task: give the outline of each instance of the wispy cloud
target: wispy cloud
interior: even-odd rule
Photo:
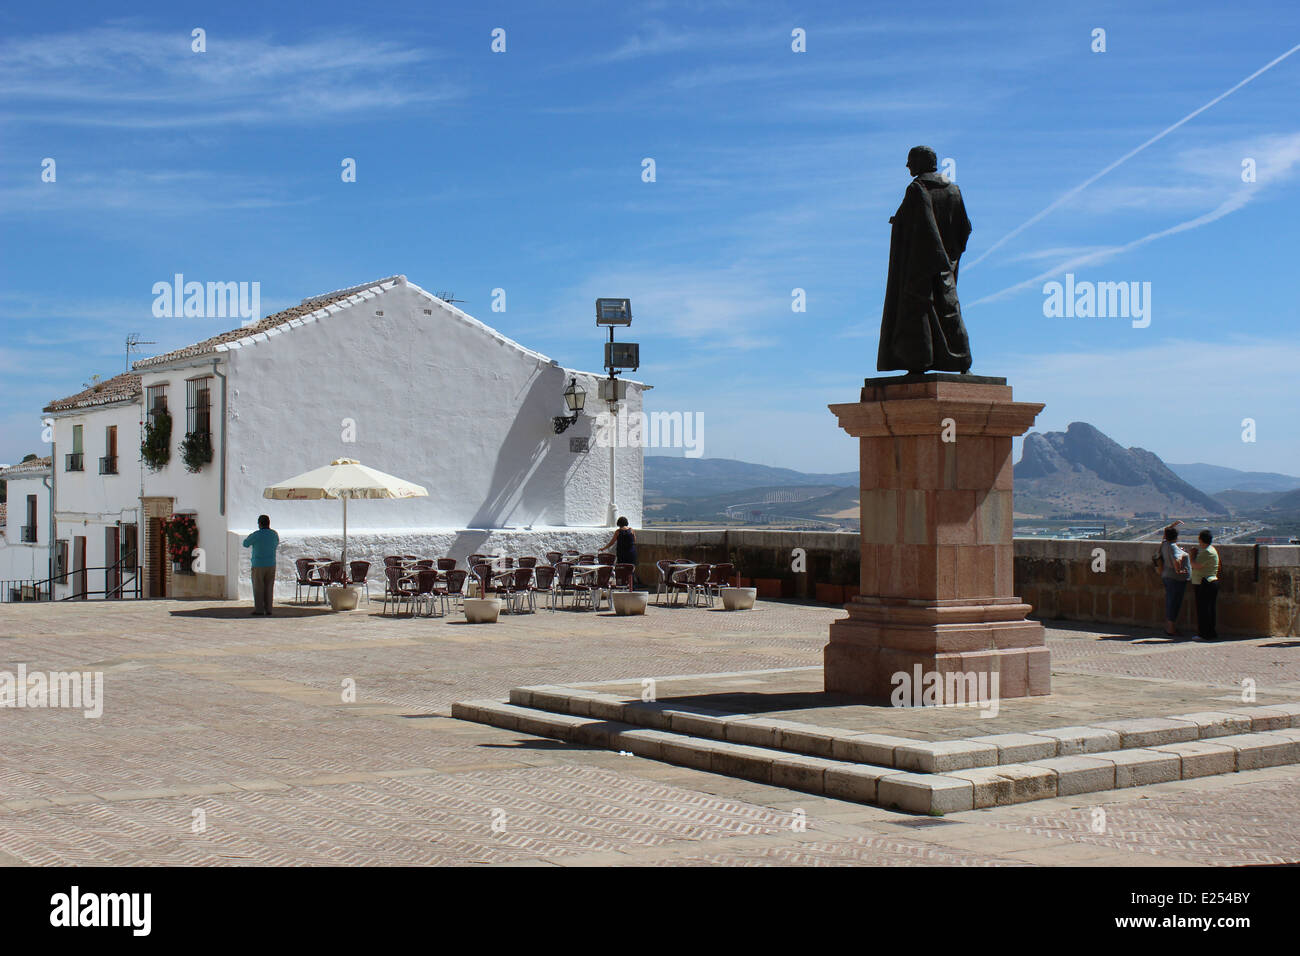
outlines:
[[[309,122],[335,116],[440,102],[458,95],[455,87],[446,81],[420,82],[414,71],[433,56],[426,48],[363,35],[325,36],[280,42],[264,37],[233,36],[213,31],[207,38],[207,52],[192,52],[188,31],[166,32],[104,25],[76,32],[13,38],[0,43],[0,101],[6,102],[4,120],[31,123],[138,128],[173,128],[236,123]]]
[[[564,302],[590,302],[601,295],[627,295],[632,299],[635,327],[642,337],[726,343],[719,355],[729,351],[758,349],[775,344],[769,328],[792,315],[790,290],[777,288],[767,273],[742,267],[726,269],[700,269],[678,266],[647,270],[625,267],[612,267],[596,271],[559,299]],[[554,328],[569,327],[563,334],[572,342],[572,313],[568,307],[555,309],[555,321],[546,323]]]
[[[1087,266],[1097,265],[1122,254],[1169,236],[1188,231],[1216,221],[1244,207],[1254,196],[1249,190],[1241,190],[1209,212],[1167,228],[1153,232],[1125,244],[1101,248],[1096,251],[1068,259],[1037,275],[973,301],[972,306],[1000,300],[1023,290],[1034,287],[1050,279],[1058,278],[1064,273]]]
[[[967,268],[973,267],[1010,240],[1083,192],[1094,183],[1237,91],[1300,50],[1299,43],[1255,71],[1231,87],[1145,141],[1082,182],[1059,196],[1046,207],[1006,234],[973,260]]]
[[[1045,259],[1071,259],[1107,249],[1110,247],[1094,245],[1090,246],[1062,246],[1026,251],[1013,257],[1008,261],[1037,261]]]
[[[623,63],[640,58],[661,56],[689,51],[725,49],[775,43],[781,41],[782,33],[777,29],[734,29],[721,25],[713,29],[694,28],[690,29],[675,28],[658,21],[651,21],[644,24],[613,49],[585,60],[586,64],[602,64]]]
[[[60,217],[102,212],[133,216],[210,214],[225,211],[241,211],[300,205],[316,201],[311,197],[285,196],[285,181],[232,173],[192,170],[115,169],[111,172],[63,166],[55,183],[39,182],[39,170],[24,172],[25,184],[0,188],[0,216]]]
[[[1201,192],[1222,194],[1225,190],[1223,168],[1235,156],[1235,172],[1240,172],[1241,156],[1255,159],[1259,179],[1253,183],[1239,183],[1212,210],[1169,227],[1154,231],[1127,243],[1078,249],[1043,250],[1018,257],[1024,259],[1042,259],[1060,251],[1068,256],[1050,269],[973,301],[971,305],[997,301],[1081,267],[1099,264],[1163,238],[1182,233],[1213,223],[1243,208],[1267,190],[1268,186],[1288,182],[1300,167],[1300,133],[1265,136],[1249,141],[1191,150],[1180,158],[1179,164],[1190,173],[1214,176],[1214,184],[1188,187]]]

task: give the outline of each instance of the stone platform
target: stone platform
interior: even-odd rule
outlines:
[[[477,700],[453,704],[453,717],[828,796],[919,813],[938,814],[1300,763],[1300,702],[1285,700],[1244,706],[1230,694],[1209,696],[1185,685],[1118,681],[1086,675],[1058,675],[1056,695],[999,701],[996,714],[981,718],[979,707],[880,707],[841,695],[820,693],[820,667],[689,676],[654,681],[529,686],[512,689],[508,700]],[[643,700],[649,686],[657,699]]]

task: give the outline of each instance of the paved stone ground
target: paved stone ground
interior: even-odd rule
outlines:
[[[1028,865],[1213,865],[1300,860],[1300,768],[1281,768],[958,814],[934,821],[458,721],[445,717],[453,700],[505,695],[512,686],[808,667],[819,663],[828,623],[843,612],[811,605],[764,603],[750,613],[653,608],[645,619],[546,611],[482,628],[448,620],[382,618],[375,607],[348,616],[288,607],[270,620],[248,618],[248,605],[169,602],[0,605],[0,671],[103,670],[106,704],[97,721],[68,710],[0,708],[0,864],[281,864]],[[1300,645],[1285,638],[1214,645],[1151,643],[1154,634],[1112,635],[1058,628],[1048,632],[1059,686],[1129,701],[1149,693],[1152,714],[1207,708],[1235,693],[1243,676],[1257,680],[1261,699],[1300,699]],[[1207,704],[1166,709],[1171,696]],[[356,702],[343,702],[344,681],[355,681]]]

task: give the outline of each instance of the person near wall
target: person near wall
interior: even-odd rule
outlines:
[[[1217,600],[1219,588],[1220,559],[1217,550],[1212,546],[1212,532],[1207,527],[1198,534],[1199,547],[1190,548],[1191,564],[1191,582],[1193,587],[1197,614],[1197,631],[1198,639],[1209,642],[1217,640]]]
[[[607,551],[610,547],[614,548],[616,563],[637,565],[637,555],[635,535],[626,517],[618,517],[617,522],[617,528],[614,534],[604,547]],[[634,570],[632,579],[635,583],[636,576]]]
[[[251,573],[254,602],[253,616],[272,616],[273,593],[275,580],[276,554],[279,542],[278,534],[270,528],[270,517],[264,514],[258,517],[258,529],[244,539],[243,546],[251,549]]]
[[[1165,593],[1166,634],[1176,636],[1177,632],[1175,623],[1181,608],[1189,578],[1188,554],[1176,543],[1179,535],[1177,525],[1182,522],[1176,522],[1165,528],[1163,541],[1160,548],[1161,572]]]

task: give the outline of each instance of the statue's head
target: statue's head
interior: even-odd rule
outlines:
[[[929,172],[935,172],[937,168],[937,155],[933,149],[927,146],[915,146],[909,152],[906,165],[913,177]]]

